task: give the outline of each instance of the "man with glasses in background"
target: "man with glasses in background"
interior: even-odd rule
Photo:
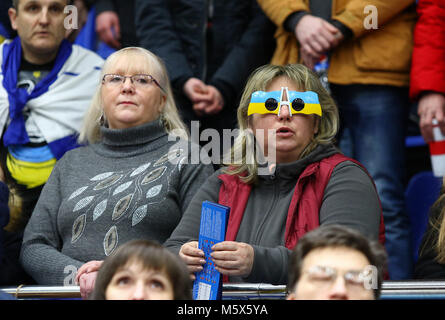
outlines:
[[[379,298],[387,259],[386,253],[379,243],[370,241],[359,232],[343,226],[335,225],[327,225],[318,228],[308,233],[300,239],[291,256],[289,269],[288,290],[288,300],[371,300]]]

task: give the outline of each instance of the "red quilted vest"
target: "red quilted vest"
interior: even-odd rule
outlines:
[[[319,213],[324,193],[325,188],[335,167],[340,163],[346,161],[351,161],[361,166],[365,171],[369,175],[365,168],[358,162],[341,154],[335,154],[320,161],[309,165],[301,174],[298,179],[295,187],[289,208],[288,213],[285,232],[285,246],[289,249],[293,249],[299,240],[303,235],[319,226]],[[243,182],[235,175],[222,174],[217,177],[223,182],[220,189],[218,203],[231,207],[225,241],[235,241],[244,213],[252,186]],[[383,216],[381,209],[381,214],[379,234],[379,242],[383,245],[385,240]]]

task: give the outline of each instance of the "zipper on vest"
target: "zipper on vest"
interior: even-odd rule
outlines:
[[[276,182],[273,185],[274,191],[274,195],[273,199],[272,204],[269,208],[268,212],[264,215],[264,219],[262,220],[255,237],[255,241],[254,243],[258,245],[260,244],[260,241],[264,234],[263,230],[266,224],[269,220],[271,213],[272,215],[273,210],[276,206],[277,200],[278,202],[280,192],[279,191],[280,189]]]

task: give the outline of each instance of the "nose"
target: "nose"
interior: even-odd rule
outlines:
[[[348,298],[348,292],[344,278],[340,276],[338,276],[335,281],[330,288],[328,296],[330,300],[347,300]]]
[[[130,92],[134,92],[134,85],[130,77],[126,77],[121,87],[122,92],[128,93]]]
[[[147,298],[147,296],[144,283],[140,282],[137,282],[132,293],[132,295],[131,299],[134,300],[146,300]]]
[[[41,13],[40,11],[39,22],[41,24],[48,24],[49,22],[49,16],[48,9],[46,8],[42,8]]]
[[[278,116],[280,120],[290,120],[291,116],[290,106],[287,104],[282,104],[280,108]]]

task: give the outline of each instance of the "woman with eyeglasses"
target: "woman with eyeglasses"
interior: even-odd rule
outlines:
[[[58,162],[45,186],[25,231],[21,255],[21,261],[25,269],[40,285],[73,285],[77,279],[83,298],[92,290],[98,268],[104,258],[113,255],[119,246],[133,239],[155,240],[160,243],[165,242],[180,220],[193,195],[213,172],[212,165],[194,164],[189,159],[194,146],[187,141],[187,133],[175,106],[165,66],[157,56],[142,48],[130,47],[118,51],[109,56],[103,67],[101,81],[85,119],[79,140],[88,145],[69,152]]]
[[[372,180],[363,167],[357,162],[344,156],[333,144],[338,128],[338,116],[337,107],[314,73],[302,65],[295,64],[283,66],[266,65],[256,70],[249,79],[245,88],[238,111],[239,134],[235,140],[227,166],[214,173],[195,196],[179,224],[165,245],[177,251],[187,264],[193,278],[207,260],[212,259],[218,271],[229,278],[224,277],[227,281],[240,282],[285,284],[287,280],[289,255],[299,238],[309,231],[321,225],[334,223],[348,226],[358,230],[371,239],[383,241],[383,223],[378,195]],[[225,241],[214,245],[210,256],[206,257],[197,242],[200,224],[201,204],[205,199],[231,207]]]

